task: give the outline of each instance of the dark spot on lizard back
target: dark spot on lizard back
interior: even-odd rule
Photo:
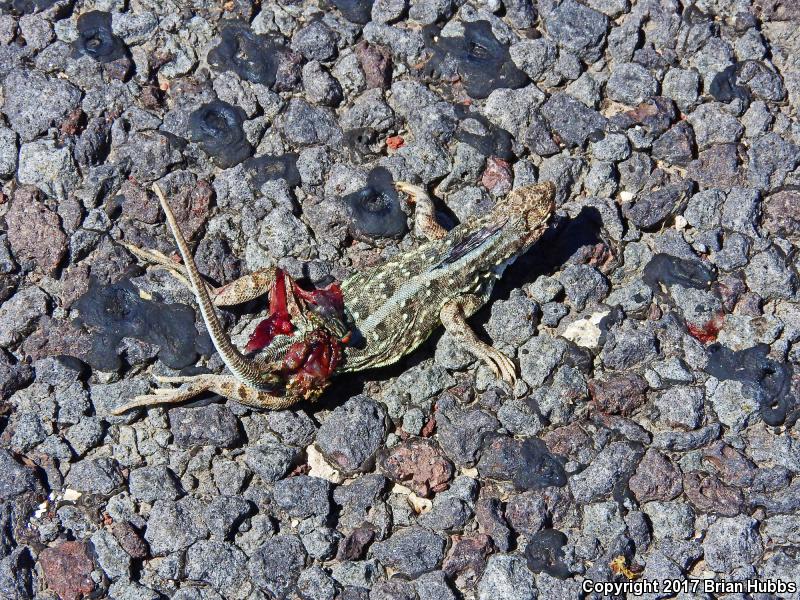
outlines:
[[[115,61],[127,55],[127,48],[123,41],[113,33],[112,28],[111,13],[99,11],[90,11],[80,16],[77,21],[78,37],[75,43],[75,48],[78,53],[86,55],[101,63],[107,63]]]
[[[550,529],[545,529],[534,534],[528,543],[524,552],[528,568],[535,573],[540,573],[544,572],[556,578],[563,579],[569,578],[571,574],[564,560],[565,555],[563,547],[568,542],[567,536],[558,530]]]
[[[370,172],[366,186],[360,190],[345,196],[343,200],[349,212],[351,219],[351,228],[353,235],[370,238],[391,237],[401,237],[407,230],[406,214],[401,209],[398,194],[394,187],[391,173],[383,167],[379,167]]]
[[[708,347],[709,359],[704,371],[716,378],[722,380],[734,380],[752,384],[757,387],[761,416],[768,425],[775,426],[785,423],[792,425],[799,417],[797,391],[792,389],[793,370],[791,364],[778,362],[768,358],[769,348],[768,344],[760,344],[744,350],[734,351],[717,343]]]
[[[256,188],[260,188],[265,182],[280,179],[284,179],[290,187],[297,187],[300,183],[300,175],[296,165],[298,157],[297,153],[288,153],[280,156],[276,156],[264,155],[250,158],[245,161],[244,166],[250,180]]]
[[[477,99],[486,98],[494,89],[505,88],[516,89],[526,84],[529,78],[512,62],[507,46],[498,41],[492,32],[490,23],[486,21],[477,21],[464,24],[464,35],[453,37],[437,36],[440,30],[434,26],[427,27],[423,32],[426,46],[433,55],[422,70],[426,76],[452,79],[454,75],[458,75],[469,97]]]
[[[271,87],[275,84],[280,63],[281,54],[287,50],[274,38],[264,35],[255,34],[247,24],[237,21],[226,21],[222,27],[220,33],[221,41],[219,45],[208,52],[207,61],[213,68],[219,71],[233,71],[242,78],[253,83],[258,83]]]
[[[192,113],[189,118],[189,125],[191,140],[199,144],[204,151],[211,156],[215,164],[222,168],[229,168],[241,162],[250,156],[253,150],[245,136],[243,128],[244,112],[239,108],[218,100],[203,105]]]
[[[371,13],[374,0],[331,0],[331,2],[342,14],[348,21],[362,25],[368,23],[371,19]]]
[[[123,338],[129,337],[141,340],[159,347],[158,358],[166,365],[177,370],[194,363],[200,352],[209,352],[206,336],[200,336],[195,326],[195,313],[191,307],[181,304],[168,304],[142,298],[134,285],[127,279],[111,285],[103,286],[92,280],[89,291],[79,298],[74,305],[79,313],[77,324],[85,326],[93,335],[91,350],[82,358],[94,368],[104,371],[117,371],[123,366],[117,349]]]

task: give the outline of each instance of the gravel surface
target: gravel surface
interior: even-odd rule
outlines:
[[[800,443],[794,427],[800,412],[800,120],[800,4],[783,0],[305,0],[294,1],[1,0],[0,19],[0,597],[81,599],[523,600],[580,598],[583,581],[625,581],[633,570],[649,581],[690,578],[800,580]],[[144,270],[119,242],[175,253],[150,185],[164,187],[203,272],[219,285],[261,267],[279,265],[293,276],[321,286],[418,245],[407,204],[391,188],[398,179],[429,186],[446,226],[486,209],[512,189],[542,180],[557,184],[557,211],[543,240],[506,272],[489,305],[473,318],[482,336],[517,360],[521,378],[513,391],[442,332],[396,366],[339,378],[316,404],[266,414],[217,398],[167,410],[155,408],[112,417],[113,409],[149,389],[153,376],[223,371],[187,290],[164,270]],[[259,302],[221,315],[236,344],[243,346],[265,307]],[[716,595],[733,599],[798,598],[795,592]],[[712,598],[699,591],[679,598]]]

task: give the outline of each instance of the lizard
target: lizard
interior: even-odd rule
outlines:
[[[140,259],[168,268],[193,291],[203,320],[217,352],[232,375],[205,374],[189,376],[155,377],[158,382],[180,384],[179,388],[158,388],[114,410],[117,415],[135,407],[179,403],[209,391],[254,408],[285,409],[305,397],[288,390],[275,367],[293,339],[311,332],[350,330],[333,374],[355,372],[392,364],[419,347],[440,325],[477,358],[487,364],[495,376],[513,385],[516,380],[516,366],[510,357],[479,339],[466,321],[489,300],[494,285],[509,264],[526,251],[541,237],[554,210],[555,185],[547,182],[517,188],[498,200],[487,214],[472,216],[448,231],[436,219],[434,201],[422,187],[406,182],[395,182],[396,190],[406,194],[414,208],[414,228],[428,240],[413,250],[347,277],[339,286],[344,305],[340,323],[338,315],[316,315],[314,310],[289,303],[297,330],[295,337],[279,334],[263,353],[251,358],[236,348],[225,332],[214,308],[241,303],[275,290],[275,281],[284,275],[276,268],[255,271],[219,288],[210,288],[199,272],[191,252],[167,200],[157,185],[153,186],[183,261],[182,267],[158,251],[125,246]]]

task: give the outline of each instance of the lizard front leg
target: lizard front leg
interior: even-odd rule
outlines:
[[[395,183],[395,188],[399,191],[407,194],[411,203],[415,205],[414,219],[415,225],[415,230],[431,241],[441,239],[447,235],[447,231],[436,219],[434,203],[428,194],[422,187],[406,182],[399,181]]]
[[[278,410],[286,408],[297,402],[299,398],[291,395],[281,396],[276,396],[264,391],[258,390],[242,383],[233,377],[223,375],[206,374],[202,375],[168,377],[156,376],[157,381],[164,383],[182,383],[179,388],[156,388],[151,394],[136,396],[128,403],[112,411],[112,415],[119,415],[134,408],[153,406],[167,404],[171,405],[185,402],[206,392],[213,392],[240,403],[252,407]]]
[[[243,276],[230,283],[214,288],[205,283],[210,295],[215,306],[232,306],[253,300],[267,293],[276,278],[276,268],[265,268]],[[187,287],[192,289],[185,266],[175,262],[159,251],[151,249],[143,249],[128,243],[121,242],[123,246],[143,262],[155,264],[167,270]]]
[[[447,332],[463,344],[465,348],[478,358],[485,362],[495,375],[513,386],[516,382],[516,368],[512,360],[502,352],[485,343],[478,338],[466,321],[465,314],[471,314],[480,306],[481,300],[476,296],[469,293],[448,301],[440,310],[440,319]]]

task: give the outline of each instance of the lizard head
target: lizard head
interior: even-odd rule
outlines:
[[[555,208],[555,185],[551,182],[544,182],[522,187],[512,190],[503,200],[498,203],[493,212],[501,219],[506,219],[509,223],[519,221],[520,225],[537,237],[544,225]]]

